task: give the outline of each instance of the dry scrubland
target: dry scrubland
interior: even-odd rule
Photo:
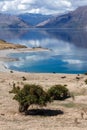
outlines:
[[[72,130],[86,130],[87,126],[87,86],[85,82],[86,78],[87,80],[87,75],[78,75],[58,74],[40,74],[17,72],[0,72],[0,130],[45,130],[67,130],[71,129]],[[23,84],[29,83],[32,84],[38,84],[40,85],[46,90],[53,85],[58,84],[67,85],[67,87],[70,91],[72,93],[72,97],[64,101],[55,101],[43,108],[44,110],[45,115],[26,115],[28,116],[23,115],[18,112],[18,103],[14,100],[12,100],[13,96],[13,94],[9,94],[9,92],[12,88],[13,87],[13,83],[16,83],[16,85],[23,86]],[[37,107],[39,106],[32,106],[28,109],[41,109]],[[26,80],[22,80],[25,79],[22,77],[25,77]]]

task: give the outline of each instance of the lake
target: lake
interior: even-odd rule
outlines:
[[[10,54],[10,57],[18,58],[20,60],[18,61],[10,62],[6,62],[6,66],[11,69],[14,70],[27,72],[48,73],[70,73],[74,74],[74,73],[78,74],[79,73],[83,73],[87,72],[87,31],[80,30],[62,29],[61,30],[55,29],[18,29],[13,30],[3,29],[5,30],[0,30],[0,39],[2,39],[15,44],[16,43],[20,44],[25,45],[28,47],[38,47],[47,48],[50,50],[48,51],[29,52],[24,53],[12,54]]]

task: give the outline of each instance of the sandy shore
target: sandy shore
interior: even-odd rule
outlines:
[[[70,130],[68,129],[75,130],[86,130],[87,128],[87,86],[85,83],[86,78],[87,80],[87,75],[81,74],[82,75],[66,74],[45,74],[41,73],[41,74],[18,72],[13,71],[13,73],[12,73],[4,66],[4,62],[8,60],[14,60],[6,56],[10,53],[19,51],[20,50],[16,50],[12,49],[14,50],[1,50],[0,53],[0,130]],[[27,115],[29,116],[21,115],[18,111],[18,104],[16,101],[12,100],[13,96],[13,94],[9,94],[9,92],[12,88],[12,84],[15,83],[16,83],[16,85],[22,86],[22,85],[27,83],[32,84],[38,84],[40,85],[46,90],[52,86],[53,85],[58,84],[67,85],[67,87],[74,96],[64,101],[55,101],[50,104],[46,105],[48,106],[44,108],[44,111],[48,112],[47,116],[41,116],[39,115],[35,116]],[[30,109],[38,108],[35,106],[31,106]],[[22,76],[26,77],[26,79],[24,82]],[[49,114],[49,110],[51,110],[51,117]],[[61,114],[58,114],[59,111],[61,111]],[[23,48],[20,52],[25,50]],[[82,116],[81,112],[82,114],[83,112],[83,118]]]

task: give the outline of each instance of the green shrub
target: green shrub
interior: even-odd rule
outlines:
[[[48,95],[54,100],[63,100],[69,97],[70,97],[70,95],[69,91],[65,86],[59,85],[55,85],[51,87],[48,91]]]
[[[20,90],[20,87],[19,86],[15,87],[13,83],[13,89],[10,91],[8,92],[11,93],[17,94]]]
[[[87,78],[85,81],[86,85],[87,83]]]
[[[21,90],[20,87],[17,87],[13,86],[13,88],[10,92],[10,93],[14,93],[15,95],[13,99],[17,100],[19,103],[19,112],[26,112],[27,111],[29,106],[33,104],[39,105],[42,106],[46,106],[47,103],[51,101],[51,99],[47,93],[40,87],[42,86],[31,84],[26,84]]]
[[[24,77],[22,77],[23,81],[27,80],[26,77],[22,76]]]
[[[84,75],[87,75],[87,72],[85,72]]]
[[[12,69],[10,72],[11,73],[13,73]]]

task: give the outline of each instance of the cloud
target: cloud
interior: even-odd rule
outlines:
[[[7,1],[12,1],[10,0],[0,0],[0,2]]]
[[[86,5],[87,5],[87,0],[47,0],[49,1],[45,0],[41,1],[42,0],[0,0],[0,8],[1,12],[17,13],[24,13],[22,12],[36,13],[48,14],[57,13],[62,13],[67,11],[72,10],[79,6]]]
[[[63,61],[68,63],[69,64],[80,64],[84,63],[80,60],[72,59],[66,59],[68,60],[63,60]]]

